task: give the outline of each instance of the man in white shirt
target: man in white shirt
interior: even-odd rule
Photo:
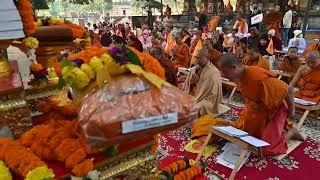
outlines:
[[[284,45],[287,46],[288,44],[288,34],[290,29],[292,25],[292,18],[293,14],[291,9],[289,9],[285,14],[283,18],[283,24],[282,39]]]
[[[306,42],[304,38],[303,37],[302,31],[300,30],[295,30],[294,33],[294,38],[290,39],[288,47],[297,47],[299,51],[303,51],[306,47]]]

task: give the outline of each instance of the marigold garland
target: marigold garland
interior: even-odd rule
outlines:
[[[159,173],[156,174],[161,175],[163,175],[167,177],[173,177],[174,180],[191,180],[196,176],[201,174],[202,170],[201,166],[198,164],[194,164],[196,163],[192,160],[188,160],[190,159],[186,158],[182,160],[178,160],[168,165],[161,168],[160,169]]]
[[[72,169],[76,169],[72,172],[77,176],[82,176],[86,174],[93,169],[93,165],[91,160],[86,159],[87,155],[95,151],[86,147],[87,142],[83,135],[79,135],[78,130],[78,121],[53,120],[49,120],[46,124],[36,126],[22,135],[19,140],[24,146],[29,148],[42,159],[51,160],[57,160],[65,163],[66,167]]]
[[[0,138],[0,160],[4,160],[4,161],[11,170],[19,175],[26,177],[28,173],[29,173],[37,168],[42,167],[47,168],[46,164],[31,151],[26,148],[18,141],[6,138]],[[38,179],[42,179],[45,177],[53,177],[54,175],[50,173],[49,174],[45,173],[47,174],[43,174],[43,176],[39,176],[40,178]]]
[[[36,29],[36,28],[33,15],[32,3],[28,0],[19,0],[18,9],[20,15],[22,20],[24,29],[24,33],[28,36],[29,36],[35,33]]]
[[[138,57],[145,70],[151,72],[155,74],[161,78],[165,80],[165,72],[163,68],[159,62],[158,61],[158,60],[153,57],[148,53],[146,52],[142,52],[142,53],[137,50],[136,49],[132,47],[128,47],[129,49],[135,53]]]

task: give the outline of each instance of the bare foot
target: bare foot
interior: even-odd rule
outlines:
[[[305,139],[299,132],[297,128],[296,127],[292,127],[286,134],[286,139],[288,140],[292,139],[293,140],[304,141]]]

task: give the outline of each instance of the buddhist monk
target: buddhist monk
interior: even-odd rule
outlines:
[[[309,101],[313,102],[318,103],[320,99],[320,56],[318,51],[312,51],[307,54],[306,63],[307,61],[307,63],[299,68],[294,78],[291,82],[290,85],[290,89],[293,91],[294,87],[298,87],[300,89],[294,95],[295,97]]]
[[[270,69],[269,61],[266,59],[260,54],[259,55],[259,50],[255,48],[250,48],[252,49],[248,49],[248,55],[243,59],[242,64],[250,66],[257,66],[263,68],[267,70],[271,70]]]
[[[198,70],[195,73],[188,77],[185,83],[189,83],[189,87],[194,88],[194,96],[197,103],[199,107],[199,116],[210,115],[214,116],[219,114],[219,105],[222,101],[222,95],[223,97],[222,88],[222,82],[220,72],[210,61],[208,57],[208,50],[205,48],[201,48],[198,52],[195,57],[196,61],[196,66],[198,66]]]
[[[159,47],[152,47],[150,51],[150,55],[151,55],[157,59],[160,63],[163,68],[165,69],[165,73],[166,81],[173,85],[177,86],[177,79],[175,71],[174,73],[174,68],[172,62],[168,60],[165,56],[165,54],[163,50]]]
[[[205,40],[204,41],[204,47],[207,48],[208,52],[208,57],[212,64],[216,66],[217,66],[217,63],[219,59],[222,55],[222,53],[216,49],[214,48],[213,47],[213,46],[216,42],[217,41],[209,38]]]
[[[183,36],[182,42],[188,45],[189,48],[191,45],[191,39],[190,34],[187,30],[183,29],[181,32],[182,38]]]
[[[288,126],[291,125],[285,118],[294,116],[295,108],[292,94],[288,90],[288,85],[282,81],[277,79],[275,75],[265,69],[255,66],[245,66],[231,53],[227,53],[221,57],[218,64],[223,76],[229,79],[237,84],[241,94],[245,100],[245,109],[241,112],[237,121],[233,122],[225,121],[222,119],[217,119],[207,116],[202,117],[196,122],[192,128],[192,136],[195,137],[206,136],[210,127],[217,125],[229,125],[244,130],[254,137],[262,139],[270,144],[262,149],[263,156],[273,156],[286,153],[288,148],[287,143],[288,138],[302,139],[296,128],[290,127]],[[286,135],[283,130],[287,128],[290,128]]]
[[[287,54],[283,59],[282,63],[280,65],[280,69],[285,72],[291,74],[295,74],[302,64],[302,63],[298,56],[298,48],[296,47],[290,47]]]
[[[189,49],[191,54],[193,54],[194,51],[199,41],[201,41],[203,31],[202,30],[198,30],[196,34],[195,33],[195,38],[192,40],[191,45]]]
[[[240,13],[237,15],[237,20],[234,25],[233,29],[238,29],[238,32],[243,34],[247,34],[248,32],[248,25],[245,19],[243,18],[242,17]]]
[[[182,42],[182,38],[180,34],[179,33],[175,35],[175,40],[176,44],[173,50],[172,51],[173,59],[173,63],[175,70],[175,72],[177,72],[179,67],[189,67],[190,61],[190,57],[189,50],[188,46],[184,43]]]
[[[306,58],[307,54],[312,51],[318,51],[320,54],[320,40],[316,41],[318,42],[312,44],[306,48],[301,56],[304,58]]]

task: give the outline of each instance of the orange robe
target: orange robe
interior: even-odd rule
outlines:
[[[212,16],[208,24],[208,28],[209,32],[213,32],[217,30],[216,29],[218,26],[220,19],[221,19],[220,16]]]
[[[223,55],[222,52],[219,51],[214,48],[213,49],[209,51],[209,58],[212,64],[216,66],[217,68],[217,65],[219,58]]]
[[[183,42],[180,46],[179,44],[175,51],[180,55],[184,57],[180,58],[179,58],[175,56],[173,59],[173,63],[176,73],[179,67],[189,67],[190,60],[190,56],[188,46],[184,43]]]
[[[320,47],[318,47],[318,43],[313,43],[315,44],[312,44],[304,50],[304,51],[301,55],[301,57],[306,58],[307,54],[310,52],[315,51],[319,51],[320,54]]]
[[[309,101],[313,102],[318,103],[320,99],[320,65],[314,69],[311,70],[303,73],[301,78],[297,85],[297,86],[299,89],[299,91],[294,94],[295,97]]]
[[[201,40],[201,37],[197,37],[191,44],[191,45],[189,49],[189,50],[192,55],[197,45],[199,40]]]
[[[290,59],[289,57],[285,56],[281,64],[280,65],[280,69],[285,72],[287,73],[294,74],[296,73],[299,68],[302,64],[302,63],[298,57],[294,59]]]
[[[269,61],[260,55],[258,59],[256,60],[251,60],[249,56],[247,54],[242,61],[242,64],[250,66],[257,66],[263,68],[267,70],[271,70],[270,69]]]
[[[248,32],[248,25],[245,19],[244,18],[240,18],[242,19],[236,21],[234,26],[233,29],[238,29],[238,32],[243,34],[247,34]]]
[[[233,122],[224,121],[223,119],[217,119],[207,116],[201,117],[192,128],[192,136],[197,137],[207,135],[210,127],[217,125],[230,125],[243,130],[247,132],[251,135],[266,141],[271,144],[263,149],[263,156],[271,156],[286,153],[287,149],[287,142],[283,130],[286,124],[287,108],[284,98],[286,97],[288,90],[288,85],[282,81],[277,79],[274,74],[264,69],[254,66],[246,66],[244,74],[238,86],[242,96],[245,98],[245,109],[241,112],[237,121]]]

